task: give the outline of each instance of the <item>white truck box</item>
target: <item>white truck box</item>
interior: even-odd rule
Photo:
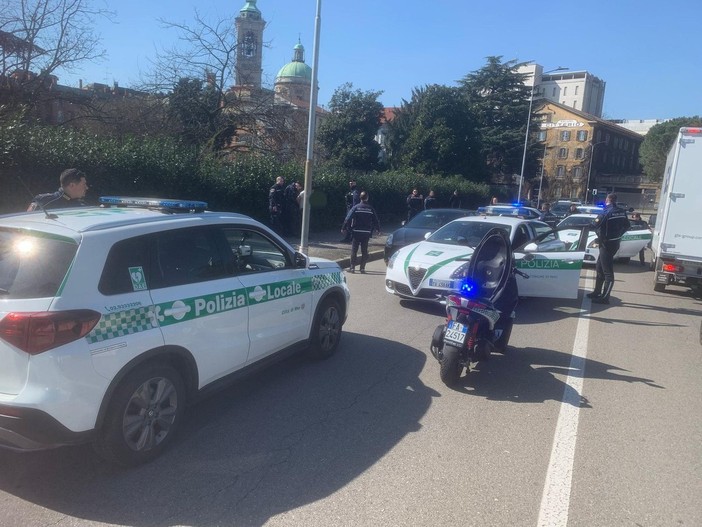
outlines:
[[[654,291],[664,291],[667,284],[675,284],[702,290],[702,128],[681,128],[667,158],[660,197],[658,217],[654,229],[652,241],[653,258],[652,265],[655,272]]]

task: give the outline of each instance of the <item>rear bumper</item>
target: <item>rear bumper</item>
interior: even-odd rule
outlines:
[[[93,431],[75,432],[68,429],[47,413],[36,409],[11,406],[0,405],[0,448],[24,451],[41,450],[54,448],[59,446],[89,442],[93,436]]]

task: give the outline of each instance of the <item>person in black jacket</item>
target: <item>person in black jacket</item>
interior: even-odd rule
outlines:
[[[438,206],[438,201],[433,190],[430,190],[429,194],[426,199],[425,197],[424,204],[424,209],[427,210],[435,208],[439,207]]]
[[[449,201],[449,205],[451,209],[452,208],[460,209],[462,205],[462,201],[458,190],[456,189],[453,193]]]
[[[85,206],[86,204],[83,200],[89,187],[84,173],[76,168],[71,168],[63,171],[60,176],[60,189],[52,193],[40,194],[34,197],[32,201],[29,205],[27,211],[33,211],[37,209],[48,209],[67,208]]]
[[[604,211],[595,219],[595,228],[599,245],[599,255],[596,265],[596,281],[594,291],[586,295],[595,303],[602,304],[609,304],[609,299],[614,283],[614,275],[613,264],[614,256],[619,248],[621,239],[625,232],[630,229],[630,224],[625,210],[617,206],[617,195],[612,193],[606,196],[606,205]]]
[[[357,184],[355,179],[351,179],[349,182],[349,191],[345,194],[346,210],[346,214],[348,214],[352,208],[360,203],[360,194],[357,188]],[[351,232],[350,230],[346,232],[344,238],[340,241],[343,243],[351,243]]]
[[[380,227],[377,215],[373,207],[368,204],[368,194],[364,191],[360,193],[360,203],[352,208],[347,215],[341,232],[348,231],[352,232],[352,242],[349,272],[354,273],[357,260],[357,255],[359,244],[361,248],[360,273],[365,273],[365,268],[368,258],[368,242],[374,230],[380,234]]]
[[[287,227],[285,226],[283,221],[284,217],[285,197],[285,179],[281,176],[277,176],[275,184],[269,189],[269,202],[270,224],[273,229],[281,235],[286,234]]]
[[[416,215],[423,210],[424,200],[423,195],[419,193],[418,189],[414,188],[407,198],[407,203],[408,213],[407,220],[408,222]]]

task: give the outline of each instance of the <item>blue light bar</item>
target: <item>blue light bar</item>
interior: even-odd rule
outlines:
[[[103,196],[99,198],[99,202],[103,205],[159,208],[175,210],[203,210],[207,208],[207,203],[202,201],[155,198],[132,197],[110,196]]]

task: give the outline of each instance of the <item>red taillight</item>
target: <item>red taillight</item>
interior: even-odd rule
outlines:
[[[76,340],[88,334],[101,318],[100,313],[90,310],[72,310],[68,311],[46,312],[10,313],[0,321],[0,338],[31,355],[35,355]]]
[[[684,267],[680,265],[668,263],[663,263],[662,267],[662,271],[666,272],[677,273],[681,273],[684,271]]]

